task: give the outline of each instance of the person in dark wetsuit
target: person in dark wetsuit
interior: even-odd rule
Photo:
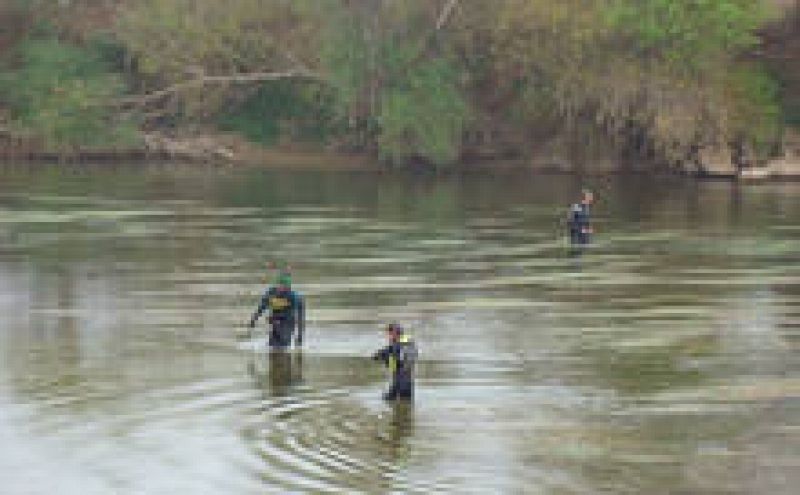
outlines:
[[[568,228],[571,244],[574,246],[583,246],[588,245],[591,241],[591,237],[594,232],[590,220],[590,207],[594,201],[594,197],[592,192],[588,190],[582,190],[582,198],[580,202],[572,205],[568,217]]]
[[[392,379],[389,389],[383,396],[384,400],[412,399],[414,392],[414,369],[418,354],[417,346],[413,340],[398,323],[392,323],[387,326],[387,336],[389,340],[389,344],[375,353],[372,358],[377,361],[382,361],[389,369],[392,375]]]
[[[273,348],[288,348],[291,344],[292,337],[296,328],[295,346],[300,347],[303,343],[305,324],[304,302],[302,296],[291,289],[291,275],[287,272],[282,272],[279,276],[276,284],[265,292],[260,301],[259,306],[249,322],[249,327],[253,328],[260,315],[269,309],[269,323],[271,327],[269,338],[269,346]]]

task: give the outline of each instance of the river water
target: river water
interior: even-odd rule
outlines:
[[[120,166],[87,168],[10,168],[0,171],[0,492],[13,494],[338,493],[793,493],[800,482],[800,365],[797,352],[800,317],[800,184],[744,184],[630,177],[580,179],[507,173],[433,178],[396,174]],[[290,262],[308,306],[308,335],[304,351],[272,357],[265,349],[263,325],[250,340],[243,329],[267,280],[267,261]],[[387,376],[368,356],[383,343],[382,325],[394,319],[410,327],[420,347],[416,403],[391,407],[380,400]],[[582,253],[570,253],[562,234],[565,209],[584,183],[596,190],[596,244]]]

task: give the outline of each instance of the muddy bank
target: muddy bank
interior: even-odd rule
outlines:
[[[127,163],[150,162],[202,163],[225,166],[245,165],[284,168],[368,169],[376,167],[376,161],[366,154],[352,154],[337,152],[309,146],[285,145],[268,148],[250,143],[238,136],[217,134],[186,136],[174,136],[158,133],[148,133],[143,135],[141,143],[127,148],[82,148],[67,150],[48,150],[31,143],[0,141],[0,163],[12,164],[19,163],[101,163],[122,162]]]
[[[146,133],[138,146],[122,149],[77,149],[66,151],[41,150],[33,146],[7,142],[0,144],[0,163],[12,164],[29,163],[128,163],[151,162],[200,163],[220,166],[259,166],[273,168],[343,170],[386,170],[397,168],[425,171],[439,171],[452,170],[484,172],[503,170],[528,170],[535,173],[553,173],[599,175],[619,173],[673,173],[701,178],[719,178],[751,180],[773,179],[778,180],[800,178],[800,133],[788,132],[779,155],[770,161],[743,167],[728,149],[702,149],[692,161],[667,167],[655,165],[644,160],[624,160],[619,151],[607,144],[597,141],[590,142],[556,139],[534,144],[527,157],[497,157],[485,154],[464,157],[457,166],[437,168],[429,163],[412,161],[401,165],[390,165],[383,163],[369,153],[346,153],[317,146],[286,144],[267,148],[247,141],[237,135],[213,134],[186,136],[173,136],[157,133]]]

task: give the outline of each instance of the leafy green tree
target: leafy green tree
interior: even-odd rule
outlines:
[[[702,70],[702,64],[726,61],[729,56],[753,45],[756,41],[755,30],[762,24],[766,14],[763,2],[748,0],[616,0],[608,6],[607,17],[619,35],[628,35],[639,55],[657,63],[675,63],[687,69]]]
[[[48,148],[65,148],[83,145],[94,145],[125,144],[135,139],[135,127],[129,122],[116,116],[108,102],[123,93],[125,88],[120,76],[107,71],[104,61],[96,54],[87,49],[63,43],[52,37],[38,39],[29,39],[20,45],[0,77],[0,98],[10,110],[11,126],[13,131],[43,141]]]
[[[333,95],[328,87],[314,82],[300,83],[285,80],[266,82],[261,84],[252,95],[248,95],[244,99],[221,111],[217,120],[223,130],[237,132],[252,141],[266,145],[276,145],[282,138],[297,142],[323,143],[335,136],[339,130],[339,124],[333,102]]]
[[[758,140],[752,130],[734,126],[732,116],[745,106],[767,125],[774,112],[765,95],[735,73],[752,70],[740,60],[755,40],[755,31],[763,22],[762,3],[748,0],[568,0],[553,2],[543,0],[501,0],[466,17],[468,31],[488,32],[489,56],[492,62],[482,77],[484,86],[501,95],[498,99],[515,111],[510,116],[543,115],[549,123],[554,113],[563,126],[592,125],[623,146],[628,146],[632,128],[647,141],[656,154],[670,161],[683,159],[691,148],[700,145],[722,145],[734,139]],[[518,125],[537,125],[536,120],[524,119]]]
[[[458,85],[457,73],[452,64],[445,60],[437,59],[418,64],[404,78],[398,78],[383,92],[378,119],[380,129],[379,146],[380,154],[389,161],[401,161],[413,158],[421,158],[437,164],[451,163],[458,158],[462,142],[462,135],[470,116],[471,110]]]
[[[312,140],[377,154],[390,162],[419,158],[438,164],[454,161],[464,150],[463,136],[487,136],[522,152],[549,138],[587,131],[626,148],[644,148],[662,160],[679,161],[699,146],[725,146],[733,141],[767,151],[780,134],[781,110],[773,75],[758,63],[755,48],[765,22],[767,0],[404,0],[86,0],[63,2],[44,0],[10,0],[0,6],[0,25],[0,107],[0,115],[10,115],[13,130],[39,136],[52,145],[73,145],[124,138],[130,122],[114,116],[133,111],[146,116],[146,126],[220,125],[264,144],[285,140]],[[48,37],[32,36],[29,31],[44,23],[53,26]],[[794,101],[784,85],[783,101]],[[135,95],[125,95],[124,81]]]

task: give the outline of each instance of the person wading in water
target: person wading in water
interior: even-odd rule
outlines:
[[[384,400],[412,399],[414,394],[414,371],[418,353],[417,347],[414,341],[398,323],[390,323],[386,330],[389,342],[387,346],[376,352],[373,356],[374,360],[383,362],[389,369],[392,375],[390,387],[383,396]]]
[[[594,196],[591,191],[584,189],[582,192],[582,197],[580,202],[572,205],[569,212],[567,225],[571,244],[573,246],[587,246],[591,241],[591,237],[594,231],[591,225],[590,212],[590,208],[594,201]]]
[[[279,274],[275,284],[267,289],[263,295],[256,311],[251,318],[248,327],[254,328],[257,320],[265,311],[269,310],[268,320],[270,327],[269,346],[274,349],[287,349],[290,345],[296,328],[297,334],[294,341],[295,347],[301,347],[303,343],[305,324],[305,317],[304,302],[302,296],[291,289],[292,279],[288,270],[282,270]]]

